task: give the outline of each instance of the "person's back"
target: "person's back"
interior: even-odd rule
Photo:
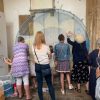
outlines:
[[[35,62],[40,63],[40,64],[49,64],[49,57],[48,57],[48,54],[50,54],[49,46],[46,45],[46,44],[42,44],[41,48],[39,49],[35,47],[35,48],[33,48],[33,51],[34,51],[34,49],[35,49],[35,52],[36,52],[37,56],[38,57],[38,60],[37,59],[36,56],[34,56]],[[38,62],[38,60],[40,61]],[[34,53],[34,52],[33,53]],[[35,55],[35,54],[34,54]]]
[[[88,52],[86,46],[86,41],[83,35],[81,34],[75,34],[75,38],[74,36],[75,41],[71,41],[70,37],[67,38],[67,42],[71,45],[72,45],[72,49],[73,61],[73,67],[72,71],[71,76],[73,82],[76,82],[77,86],[77,90],[76,88],[77,92],[79,92],[80,94],[81,90],[81,85],[82,83],[86,83],[86,92],[88,92],[88,84],[87,86],[89,77],[88,61]]]
[[[85,41],[82,43],[77,43],[75,40],[72,51],[73,55],[73,61],[76,62],[86,60],[88,55],[88,51],[87,50]]]
[[[69,37],[68,36],[67,41],[71,46],[72,44],[72,48],[73,62],[75,62],[76,63],[80,61],[86,60],[88,55],[88,51],[86,47],[86,41],[81,42],[83,43],[79,43],[76,41],[71,41]]]
[[[97,43],[96,46],[97,46],[96,49],[94,49],[91,53],[90,51],[89,58],[90,71],[89,84],[89,93],[93,100],[99,100],[100,100],[100,98],[98,99],[98,98],[100,94],[99,95],[100,92],[98,87],[99,83],[98,85],[98,80],[96,80],[99,79],[98,77],[97,79],[96,78],[96,74],[99,74],[99,73],[95,73],[99,71],[99,68],[98,67],[100,63],[99,59],[100,60],[99,56],[100,58],[100,38],[97,38],[99,39],[95,42]],[[100,77],[98,75],[97,76]],[[97,88],[96,86],[97,84]]]
[[[13,50],[13,55],[12,68],[12,73],[14,77],[21,77],[25,75],[29,74],[29,70],[28,57],[28,49],[29,49],[27,44],[26,44],[23,42],[20,41],[14,45]]]
[[[42,94],[43,90],[42,92],[43,83],[43,79],[44,77],[48,86],[50,95],[52,100],[55,100],[55,94],[51,79],[51,71],[50,67],[49,62],[50,51],[49,46],[46,45],[44,33],[40,31],[39,30],[36,34],[34,43],[33,47],[33,51],[32,49],[33,53],[35,62],[35,69],[36,75],[38,86],[38,92],[39,98],[40,100],[44,100],[43,97],[43,92]]]
[[[55,62],[57,65],[56,71],[60,73],[60,77],[61,87],[61,93],[64,94],[65,94],[64,85],[64,77],[66,73],[66,75],[69,87],[69,89],[73,89],[73,87],[71,83],[70,76],[69,72],[70,74],[70,50],[69,45],[64,43],[65,38],[63,34],[60,34],[58,37],[59,43],[55,45],[54,49],[55,57]]]
[[[13,54],[12,67],[11,72],[13,77],[16,78],[16,83],[19,96],[19,98],[22,98],[22,94],[23,96],[22,92],[21,87],[22,89],[22,80],[23,82],[26,95],[26,99],[30,99],[31,98],[30,94],[29,85],[29,71],[28,56],[29,50],[28,45],[25,44],[24,42],[25,42],[23,37],[18,37],[18,44],[17,42],[13,48]]]
[[[57,60],[62,61],[71,59],[70,58],[70,52],[69,45],[64,43],[60,43],[62,42],[58,43],[59,44],[55,45],[55,54],[57,58]]]
[[[21,62],[22,61],[27,61],[28,59],[28,45],[24,43],[18,43],[14,46],[13,50],[14,56],[13,63],[15,59],[16,60],[17,60]]]

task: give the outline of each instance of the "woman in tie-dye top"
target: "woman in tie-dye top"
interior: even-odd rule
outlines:
[[[28,59],[28,45],[24,43],[20,42],[16,43],[13,49],[13,56],[12,69],[12,73],[14,77],[21,77],[25,75],[28,75],[29,74],[29,70]]]
[[[13,48],[13,54],[12,69],[11,70],[13,77],[17,78],[16,79],[16,83],[18,91],[19,97],[20,99],[22,96],[22,92],[21,87],[22,89],[22,82],[23,80],[26,95],[26,99],[30,99],[29,83],[29,71],[28,56],[28,49],[29,49],[28,45],[24,43],[24,38],[22,37],[18,37],[18,44],[17,42]]]

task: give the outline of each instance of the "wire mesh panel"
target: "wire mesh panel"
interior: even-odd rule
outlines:
[[[24,36],[25,40],[27,41],[29,45],[32,45],[32,43],[34,40],[35,33],[38,31],[42,31],[44,32],[47,44],[54,45],[57,43],[58,43],[58,35],[62,33],[63,35],[64,33],[66,39],[66,35],[65,33],[69,31],[70,31],[76,34],[83,34],[86,39],[88,49],[89,47],[89,41],[86,31],[85,27],[82,21],[76,16],[70,12],[68,12],[64,10],[54,9],[55,10],[45,11],[40,10],[42,11],[40,12],[38,12],[34,14],[34,13],[30,16],[28,18],[22,25],[19,30],[18,35],[17,33],[17,38],[20,35]],[[33,27],[31,27],[33,30],[33,35],[28,34],[27,36],[25,35],[24,35],[28,28],[30,22],[33,22]]]

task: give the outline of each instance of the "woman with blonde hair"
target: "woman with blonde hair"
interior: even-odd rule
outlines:
[[[68,35],[67,35],[68,39],[67,37],[67,42],[72,46],[72,50],[73,62],[73,67],[71,77],[73,82],[76,82],[77,86],[76,90],[80,93],[81,91],[81,85],[82,83],[86,83],[86,92],[88,92],[88,85],[87,84],[89,83],[87,83],[89,79],[89,75],[88,60],[88,51],[86,45],[86,41],[83,35],[81,34],[75,34],[75,39],[74,37],[75,41],[72,41]],[[71,33],[67,33],[70,34],[74,34],[70,32]]]
[[[36,75],[38,86],[38,91],[39,99],[42,100],[43,100],[43,94],[42,89],[43,83],[43,79],[44,77],[48,86],[50,95],[52,100],[55,100],[55,94],[51,79],[51,71],[49,63],[50,51],[49,46],[47,46],[45,41],[45,37],[43,33],[44,32],[38,31],[35,36],[35,39],[34,44],[32,48],[33,56],[34,54],[35,65],[35,69]]]

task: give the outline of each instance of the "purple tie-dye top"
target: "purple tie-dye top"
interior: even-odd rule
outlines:
[[[25,75],[29,74],[29,70],[28,57],[28,50],[29,48],[27,44],[23,43],[16,43],[13,49],[13,55],[12,68],[12,73],[13,77],[21,77]]]

